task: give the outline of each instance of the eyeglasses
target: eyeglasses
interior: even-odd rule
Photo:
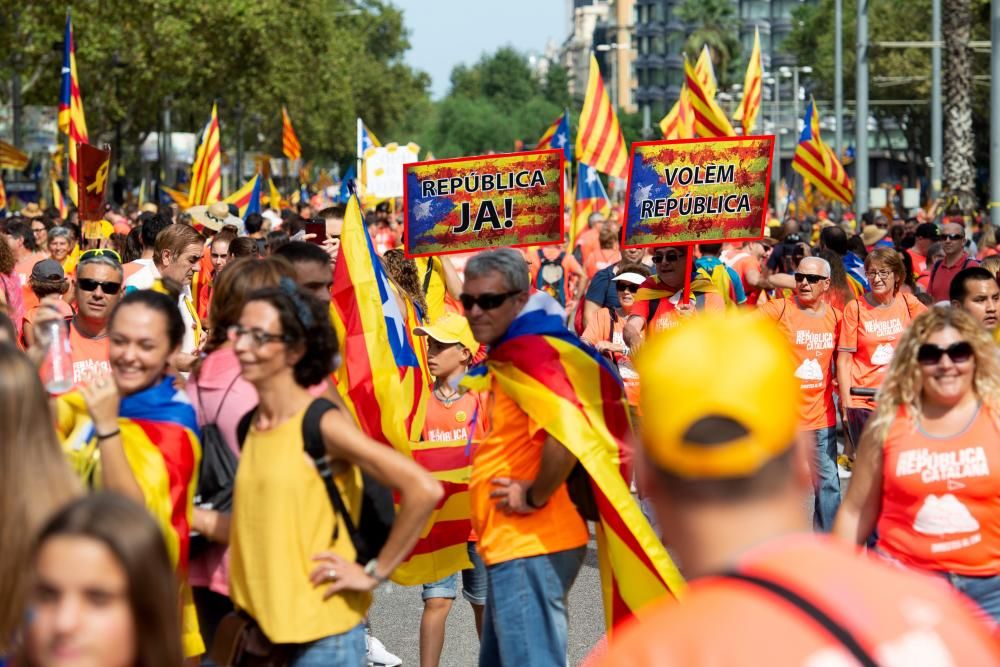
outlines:
[[[121,282],[100,281],[87,278],[78,278],[77,283],[80,289],[86,292],[95,292],[99,286],[103,292],[108,295],[114,295],[118,293],[121,287]]]
[[[245,336],[249,336],[254,347],[261,347],[271,342],[290,342],[289,336],[281,334],[274,334],[263,331],[259,329],[246,329],[239,325],[231,325],[227,330],[227,337],[229,341],[235,343]]]
[[[486,293],[476,296],[464,293],[460,294],[459,299],[464,309],[467,311],[471,310],[474,306],[478,306],[481,310],[486,311],[495,309],[502,305],[507,299],[522,292],[519,290],[502,293]]]
[[[957,364],[967,362],[973,357],[974,353],[972,345],[964,340],[951,345],[946,348],[942,348],[934,344],[926,343],[920,346],[917,353],[917,362],[923,365],[937,365],[945,354],[952,362]]]
[[[623,283],[623,282],[616,283],[616,288],[619,292],[624,291],[628,291],[634,294],[638,292],[639,288],[639,285]]]
[[[42,227],[32,227],[32,231],[37,234],[41,233],[46,231],[46,229],[43,225]]]
[[[962,234],[942,234],[941,238],[952,241],[964,240],[966,235]]]
[[[886,270],[876,270],[865,273],[869,280],[873,280],[877,277],[885,282],[889,277],[894,275],[892,271]]]
[[[653,262],[658,264],[665,262],[676,262],[685,256],[680,253],[653,253],[652,258]]]
[[[794,279],[796,283],[802,282],[803,280],[808,281],[809,284],[815,284],[822,280],[825,280],[829,277],[815,274],[809,274],[798,272],[794,273],[794,274]]]
[[[113,260],[117,263],[121,265],[121,256],[115,251],[111,249],[101,248],[85,250],[79,257],[79,263],[83,263],[85,260],[106,257]]]

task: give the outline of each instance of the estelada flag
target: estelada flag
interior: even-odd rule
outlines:
[[[104,213],[103,207],[109,173],[110,161],[110,148],[100,149],[85,143],[77,144],[78,176],[78,199],[79,217],[81,221],[91,221],[102,220]]]
[[[570,451],[586,469],[600,518],[595,525],[605,613],[609,636],[615,627],[654,601],[683,593],[684,581],[631,494],[627,480],[628,462],[622,458],[632,434],[622,381],[604,358],[565,327],[563,308],[548,295],[538,291],[531,298],[500,340],[492,346],[485,364],[472,369],[462,384],[479,391],[490,387],[491,380],[537,424]]]

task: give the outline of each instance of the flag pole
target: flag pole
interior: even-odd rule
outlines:
[[[693,269],[693,259],[695,244],[687,244],[686,265],[684,277],[683,304],[687,305],[689,303],[691,295],[691,277]]]

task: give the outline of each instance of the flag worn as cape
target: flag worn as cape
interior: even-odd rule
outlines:
[[[485,364],[470,372],[468,385],[483,387],[488,373],[528,416],[576,456],[589,474],[600,517],[596,527],[603,599],[608,632],[653,601],[683,593],[683,579],[631,495],[623,470],[622,454],[630,437],[628,409],[621,381],[601,355],[563,326],[563,310],[549,295],[535,293],[501,339],[492,348]]]

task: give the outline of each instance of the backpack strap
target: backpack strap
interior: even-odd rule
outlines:
[[[423,279],[422,287],[424,295],[426,296],[428,291],[432,276],[434,268],[434,257],[429,257],[428,260],[427,265]]]
[[[337,405],[325,398],[316,398],[308,407],[302,422],[302,434],[304,450],[312,459],[319,474],[324,483],[330,500],[336,514],[341,515],[353,544],[358,544],[359,535],[356,527],[336,486],[333,473],[321,430],[321,419],[330,410],[339,409]],[[336,540],[339,527],[335,519],[333,536]]]
[[[780,598],[800,610],[818,624],[834,638],[864,667],[878,667],[878,663],[873,658],[860,644],[850,631],[807,599],[774,580],[735,571],[727,571],[719,577],[740,581],[767,591]]]
[[[243,415],[237,426],[237,441],[238,447],[241,451],[244,444],[256,412],[256,407]]]
[[[237,373],[226,389],[218,405],[214,418],[208,421],[203,403],[202,394],[203,390],[201,386],[198,387],[198,400],[199,408],[203,417],[206,417],[205,424],[216,424],[220,415],[226,399],[237,380],[241,377],[241,373]],[[199,374],[195,373],[195,380],[197,384]],[[242,438],[240,440],[242,444]]]
[[[942,264],[943,260],[937,260],[933,265],[931,270],[930,277],[928,283],[928,288],[933,284],[938,268]]]
[[[654,318],[660,304],[661,298],[656,298],[648,301],[648,309],[646,319],[646,324],[649,325]]]

